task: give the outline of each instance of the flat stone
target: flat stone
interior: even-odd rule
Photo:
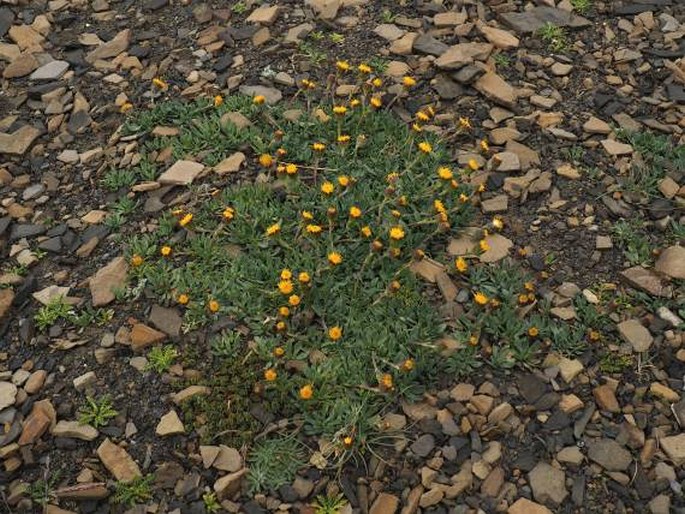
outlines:
[[[28,25],[14,25],[8,30],[9,39],[18,45],[22,51],[30,49],[40,49],[45,37]]]
[[[446,70],[455,70],[472,63],[476,60],[482,61],[486,60],[492,51],[493,45],[489,43],[461,43],[451,47],[436,59],[435,64],[438,68]]]
[[[588,443],[588,455],[589,459],[598,464],[608,471],[623,471],[627,469],[632,461],[632,457],[629,451],[622,447],[615,441],[611,439],[602,439]],[[663,438],[662,440],[662,448],[663,446]],[[685,451],[685,444],[683,447]]]
[[[131,29],[125,29],[118,33],[109,41],[97,47],[86,55],[85,59],[88,63],[92,64],[99,60],[112,58],[117,56],[128,48],[131,37]]]
[[[369,514],[394,514],[399,506],[399,500],[396,496],[386,493],[380,493],[376,499],[369,510]]]
[[[217,454],[211,466],[222,471],[235,472],[243,468],[243,460],[239,451],[233,448],[223,445],[221,445]]]
[[[115,258],[107,265],[99,270],[95,275],[90,278],[89,283],[93,306],[98,307],[106,305],[112,302],[115,298],[114,291],[121,288],[125,287],[127,279],[128,265],[124,257],[120,256]]]
[[[266,25],[270,25],[274,23],[278,17],[279,11],[279,6],[276,5],[272,6],[263,6],[258,8],[253,11],[247,19],[246,22]]]
[[[183,322],[182,318],[177,309],[164,307],[157,305],[153,305],[150,314],[149,321],[158,329],[173,337],[176,337],[180,335],[181,327]]]
[[[51,80],[55,80],[63,76],[69,67],[69,63],[65,61],[56,60],[48,63],[38,68],[30,75],[29,80],[39,81],[43,80],[47,81]]]
[[[568,11],[548,6],[538,6],[523,12],[507,12],[499,14],[499,19],[518,33],[533,33],[537,31],[548,23],[550,23],[558,27],[564,27],[579,28],[591,25],[591,21]]]
[[[569,164],[564,164],[558,167],[557,167],[556,171],[557,175],[561,176],[570,180],[576,180],[580,179],[582,175],[578,169],[574,167]]]
[[[497,74],[493,72],[487,72],[478,79],[474,84],[474,88],[489,99],[496,103],[508,108],[513,108],[517,99],[517,94],[515,89]]]
[[[51,422],[50,417],[41,409],[34,408],[29,416],[24,420],[22,432],[17,442],[20,446],[32,444],[36,442],[49,429]]]
[[[610,125],[604,121],[591,115],[590,119],[583,124],[583,130],[588,133],[593,134],[597,134],[606,135],[610,134],[612,130]]]
[[[435,439],[433,435],[429,434],[424,434],[417,439],[411,446],[411,451],[420,457],[426,457],[432,452],[435,447]]]
[[[16,398],[18,390],[17,386],[10,382],[0,382],[0,411],[1,411],[10,406],[14,405]]]
[[[519,157],[516,153],[509,151],[496,153],[491,160],[491,167],[499,172],[512,172],[521,170],[521,165]]]
[[[520,498],[510,506],[507,511],[507,514],[554,514],[548,508],[525,498]]]
[[[8,79],[19,78],[28,75],[39,67],[39,62],[32,54],[26,53],[21,53],[14,58],[9,65],[6,66],[3,72],[3,77]]]
[[[167,414],[163,415],[158,424],[155,431],[158,436],[170,436],[185,433],[185,428],[178,415],[175,410],[170,410]]]
[[[244,153],[240,152],[235,152],[235,153],[223,160],[218,164],[214,168],[215,173],[221,176],[228,173],[233,173],[238,172],[245,161],[246,157]]]
[[[601,140],[601,143],[607,153],[612,156],[616,156],[629,155],[633,153],[633,149],[631,145],[623,143],[613,140],[609,139]]]
[[[282,99],[282,95],[281,91],[275,88],[257,85],[257,86],[244,85],[239,88],[240,93],[244,95],[253,97],[256,96],[264,96],[266,104],[273,105],[277,103]]]
[[[516,48],[519,46],[520,42],[519,38],[518,38],[508,31],[486,25],[482,23],[477,23],[477,28],[492,45],[497,48],[506,50]]]
[[[678,246],[671,246],[662,252],[655,265],[655,270],[672,278],[677,279],[685,279],[685,248]]]
[[[556,505],[560,505],[568,495],[565,483],[565,474],[563,471],[543,462],[539,462],[529,474],[529,480],[533,494],[536,500],[543,503],[551,503]]]
[[[57,424],[51,431],[51,434],[56,437],[72,438],[87,441],[91,441],[97,438],[99,434],[98,430],[91,426],[82,424],[77,421],[72,421],[61,420]]]
[[[556,458],[559,462],[566,464],[571,464],[575,466],[580,466],[584,460],[584,455],[577,446],[570,446],[563,449],[557,453]]]
[[[305,4],[313,8],[316,13],[317,13],[318,17],[324,20],[333,20],[335,19],[342,4],[341,0],[305,0]]]
[[[453,27],[462,24],[466,22],[468,18],[468,14],[464,12],[448,11],[435,14],[433,18],[433,23],[436,27],[440,28],[445,27]]]
[[[658,382],[653,382],[650,386],[649,393],[654,396],[665,400],[669,402],[674,403],[679,402],[680,396],[677,392],[670,388]]]
[[[195,178],[197,178],[204,169],[204,165],[193,161],[183,160],[177,161],[161,175],[157,180],[161,185],[178,185],[187,186],[191,184]]]
[[[490,234],[485,239],[488,244],[489,249],[478,256],[481,262],[488,263],[496,262],[504,258],[509,254],[509,250],[513,247],[514,243],[509,239],[499,234]]]
[[[562,358],[559,363],[558,366],[562,377],[566,383],[571,383],[573,379],[577,377],[584,368],[583,364],[578,359],[574,359]]]
[[[403,36],[406,32],[405,30],[401,29],[395,24],[381,24],[376,26],[373,31],[375,34],[389,42],[395,41],[396,40]]]
[[[676,466],[680,466],[685,463],[685,432],[674,436],[664,437],[660,439],[660,447],[665,452],[668,457]]]
[[[15,296],[15,294],[11,288],[4,288],[0,290],[0,322],[5,317],[10,310],[12,306]]]
[[[38,393],[44,384],[47,377],[47,370],[35,370],[29,377],[25,383],[23,387],[27,394],[34,394]]]
[[[0,133],[0,154],[23,155],[29,148],[34,141],[42,134],[42,130],[30,125],[25,125],[18,129],[13,134]]]
[[[643,326],[637,319],[629,319],[618,324],[617,328],[623,339],[631,345],[634,351],[639,353],[647,351],[650,347],[653,341],[653,338],[648,329]]]
[[[508,209],[508,195],[497,195],[497,196],[487,200],[483,200],[481,203],[481,209],[483,213],[488,214],[506,212]]]
[[[97,454],[100,459],[107,470],[118,480],[125,483],[129,483],[137,478],[142,476],[138,465],[124,449],[113,443],[109,439],[105,439],[97,449]]]
[[[246,468],[233,473],[231,473],[220,478],[214,483],[213,488],[219,500],[230,498],[237,493],[240,488],[241,483],[244,476],[248,471]]]
[[[601,410],[615,413],[619,413],[621,410],[620,406],[613,390],[610,386],[605,384],[594,388],[593,395],[597,404]]]
[[[448,45],[427,34],[421,34],[414,40],[413,47],[414,52],[437,56],[438,57],[444,53],[449,49]]]
[[[625,270],[620,273],[629,285],[655,296],[670,297],[672,293],[672,288],[662,283],[661,277],[652,271],[641,266],[635,266]]]
[[[563,63],[555,62],[550,68],[551,73],[556,76],[561,76],[561,77],[569,75],[573,69],[573,65]]]
[[[168,337],[165,333],[154,329],[142,323],[137,323],[133,325],[130,333],[131,347],[134,351],[140,351],[150,346],[163,342]]]
[[[192,385],[184,389],[173,395],[172,400],[176,405],[180,405],[187,400],[192,397],[198,395],[207,395],[211,393],[211,389],[208,386]]]

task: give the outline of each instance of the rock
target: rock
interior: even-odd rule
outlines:
[[[0,133],[0,154],[23,155],[35,140],[37,138],[42,134],[42,130],[30,125],[25,125],[18,129],[13,134]]]
[[[449,49],[448,45],[427,34],[421,34],[414,40],[413,47],[413,51],[425,54],[437,56],[438,57],[444,53]]]
[[[506,50],[516,48],[518,47],[520,42],[518,38],[509,32],[504,30],[488,26],[482,23],[477,23],[476,25],[478,29],[489,42],[497,48]]]
[[[442,488],[437,487],[427,491],[421,495],[419,502],[419,506],[424,509],[438,504],[444,497],[445,493]]]
[[[613,243],[610,236],[597,235],[596,240],[595,249],[600,250],[608,250],[613,248]]]
[[[33,72],[29,78],[29,80],[39,81],[43,80],[47,81],[59,79],[69,69],[69,62],[57,60],[56,61],[52,61],[40,67]]]
[[[562,395],[559,405],[560,410],[567,414],[570,414],[579,410],[583,408],[584,404],[580,398],[573,394],[567,395]]]
[[[235,472],[243,468],[243,460],[241,454],[235,449],[224,445],[220,445],[218,453],[213,461],[212,466],[213,467],[222,471]]]
[[[616,441],[609,439],[602,439],[588,443],[588,458],[601,466],[608,471],[623,471],[627,469],[632,461],[631,453],[616,442]],[[685,450],[685,446],[682,448]]]
[[[490,234],[485,239],[489,247],[489,249],[481,254],[479,258],[481,262],[488,263],[496,262],[504,258],[509,254],[509,250],[513,247],[513,242],[507,238],[499,234]]]
[[[93,64],[98,60],[107,59],[117,56],[128,48],[131,37],[131,29],[125,29],[118,33],[109,41],[99,46],[86,55],[85,59],[88,63]]]
[[[505,107],[511,108],[515,105],[517,98],[516,90],[497,74],[493,72],[487,72],[474,83],[474,88],[489,99]]]
[[[529,474],[529,480],[533,494],[536,500],[542,503],[551,503],[555,505],[560,505],[568,495],[565,483],[565,474],[563,471],[543,462],[539,462]]]
[[[221,176],[228,173],[234,173],[240,170],[241,166],[245,162],[246,158],[245,154],[241,152],[236,152],[222,161],[214,167],[214,172]]]
[[[3,320],[9,311],[13,303],[15,296],[15,294],[11,288],[0,289],[0,321]]]
[[[404,35],[406,31],[401,29],[394,24],[379,24],[373,31],[375,34],[389,42],[395,41],[400,38]]]
[[[170,436],[185,433],[185,428],[178,415],[175,410],[171,410],[161,418],[156,428],[156,434],[160,436]]]
[[[386,493],[380,493],[372,505],[369,511],[369,514],[394,514],[399,506],[399,500],[396,496]]]
[[[132,328],[130,333],[131,347],[134,351],[139,351],[151,346],[162,342],[167,338],[166,334],[141,323],[136,323]]]
[[[14,405],[16,398],[18,390],[17,386],[10,382],[0,382],[0,411],[1,411],[10,406]]]
[[[675,403],[679,401],[680,397],[678,393],[670,388],[661,384],[657,382],[653,382],[650,386],[649,392],[654,396],[661,398],[669,402]]]
[[[39,392],[45,382],[47,375],[47,371],[43,370],[37,370],[31,374],[26,382],[23,387],[25,391],[29,394],[35,394]]]
[[[660,443],[661,448],[676,466],[681,466],[685,461],[685,433],[661,438]]]
[[[247,472],[246,468],[241,470],[227,475],[220,478],[214,483],[213,488],[219,500],[230,498],[239,491],[241,482],[243,477]]]
[[[96,375],[94,371],[89,371],[73,379],[73,383],[74,387],[77,391],[81,392],[92,386],[96,383],[97,379]]]
[[[276,20],[278,16],[279,12],[279,8],[276,4],[275,6],[263,6],[258,8],[254,10],[246,20],[246,22],[251,23],[267,25],[272,25]]]
[[[499,172],[508,172],[519,171],[521,167],[519,156],[513,152],[506,151],[494,154],[490,165]]]
[[[9,65],[3,70],[3,77],[9,79],[24,77],[32,72],[39,67],[39,63],[33,54],[23,53],[22,54],[16,55]]]
[[[653,341],[653,338],[648,329],[646,329],[637,319],[632,319],[621,322],[616,326],[623,339],[631,345],[634,351],[639,353],[647,351],[650,347]]]
[[[106,305],[112,302],[115,298],[114,291],[125,287],[127,279],[128,265],[124,257],[120,256],[115,258],[107,265],[99,270],[89,281],[89,286],[92,298],[93,307],[98,307]]]
[[[51,424],[51,419],[41,408],[34,408],[31,413],[24,422],[22,432],[17,443],[21,446],[31,444],[35,442],[47,431]]]
[[[435,60],[435,64],[438,68],[446,70],[455,70],[460,68],[477,60],[485,61],[492,51],[493,45],[489,43],[477,43],[462,43],[452,46]]]
[[[40,48],[44,38],[41,34],[28,25],[15,25],[10,28],[8,33],[9,39],[18,45],[21,50],[36,49]]]
[[[410,447],[413,453],[421,457],[426,457],[432,452],[435,447],[435,439],[433,435],[429,434],[424,434],[417,439]]]
[[[172,308],[167,308],[157,305],[153,305],[150,313],[149,320],[156,328],[164,332],[170,336],[175,337],[180,336],[181,327],[183,322],[182,318],[176,309]]]
[[[550,67],[550,71],[551,71],[553,75],[563,77],[569,75],[573,69],[573,65],[562,63],[556,62]]]
[[[305,0],[305,4],[312,7],[319,17],[324,20],[332,20],[336,18],[338,11],[341,6],[341,0]]]
[[[125,483],[129,483],[135,479],[142,476],[139,468],[136,463],[124,449],[111,442],[109,439],[105,439],[97,449],[97,454],[105,467],[117,480]]]
[[[606,135],[610,134],[612,130],[610,125],[604,121],[591,115],[590,119],[583,124],[583,130],[588,133],[593,134],[597,134]]]
[[[672,278],[679,279],[685,279],[685,248],[678,246],[671,246],[662,252],[655,265],[655,270]]]
[[[508,514],[553,514],[547,507],[531,501],[525,498],[520,498],[510,506],[507,511]]]
[[[181,160],[177,161],[161,175],[159,177],[157,181],[163,185],[179,185],[186,186],[190,185],[193,181],[204,169],[204,165],[193,161]]]
[[[671,501],[670,497],[665,494],[661,494],[652,499],[649,503],[649,506],[651,514],[669,514],[671,511]]]
[[[61,488],[55,491],[55,496],[60,499],[67,500],[76,500],[80,501],[87,500],[97,500],[106,498],[110,493],[105,483],[101,482],[89,482],[85,483],[79,483],[76,485]]]
[[[571,464],[575,466],[580,466],[584,460],[584,456],[580,450],[577,446],[569,446],[571,447],[566,447],[557,453],[556,458],[559,462],[567,464]]]
[[[315,485],[311,480],[308,480],[299,476],[297,476],[294,481],[292,486],[297,495],[299,499],[304,500],[309,497],[313,490]]]
[[[488,214],[506,212],[508,209],[508,195],[498,195],[488,200],[483,200],[481,203],[481,208],[483,213]]]
[[[560,371],[560,373],[565,382],[570,384],[572,381],[584,368],[583,364],[577,359],[562,358],[559,362],[558,366]]]
[[[216,446],[205,446],[203,445],[199,448],[204,468],[207,469],[212,466],[218,455],[220,451],[220,447]]]
[[[211,393],[211,389],[206,386],[192,385],[173,395],[172,400],[176,405],[181,405],[185,401],[190,398],[197,395],[207,395]]]
[[[567,11],[553,7],[545,6],[538,6],[523,12],[504,12],[499,15],[500,20],[519,33],[532,33],[536,32],[546,24],[550,23],[558,27],[564,27],[579,28],[591,25],[592,22],[582,17]]]
[[[621,272],[621,275],[626,281],[631,286],[644,291],[655,296],[670,297],[672,293],[672,288],[663,284],[659,275],[648,269],[646,269],[641,266],[634,266]]]
[[[433,18],[433,23],[437,28],[446,27],[452,27],[463,24],[467,21],[468,15],[464,12],[448,11],[435,14]]]
[[[674,198],[677,194],[680,189],[680,185],[667,175],[659,184],[659,190],[665,198],[670,199]]]
[[[572,166],[568,164],[560,165],[556,170],[557,175],[561,176],[570,180],[577,180],[581,178],[581,173],[577,169]]]
[[[612,156],[617,156],[628,155],[632,154],[633,150],[632,146],[628,144],[623,143],[613,140],[609,139],[601,140],[601,143],[607,153]]]
[[[70,421],[60,420],[57,424],[51,431],[51,434],[55,437],[61,437],[78,439],[86,441],[91,441],[97,438],[99,434],[98,430],[91,426],[82,424],[76,421]]]
[[[605,384],[597,387],[593,390],[594,398],[600,409],[606,411],[614,413],[619,413],[621,409],[613,390],[610,386]]]
[[[282,93],[277,89],[271,87],[261,86],[254,86],[244,85],[240,86],[239,90],[241,94],[252,97],[261,95],[265,97],[265,102],[270,105],[273,105],[279,102],[282,98]]]

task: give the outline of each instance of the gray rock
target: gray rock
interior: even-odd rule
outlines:
[[[560,505],[568,495],[565,484],[565,474],[563,471],[543,462],[539,462],[529,474],[529,480],[536,501],[543,503]]]
[[[639,353],[647,351],[650,347],[653,341],[653,338],[648,329],[646,329],[637,319],[631,319],[620,323],[616,326],[623,339],[631,345],[634,351]]]
[[[242,85],[239,89],[240,93],[249,96],[256,96],[260,95],[265,97],[266,104],[272,105],[278,103],[282,98],[282,93],[278,89],[270,87],[255,85],[257,86]]]
[[[57,60],[48,63],[38,68],[30,75],[29,79],[36,81],[44,80],[46,81],[55,80],[63,76],[69,67],[69,63],[65,61]]]
[[[585,18],[564,10],[553,7],[545,6],[538,6],[530,10],[518,13],[514,12],[503,13],[499,15],[501,21],[519,33],[532,33],[537,31],[548,23],[561,27],[579,28],[591,25],[591,21]]]
[[[413,51],[436,56],[440,56],[449,49],[450,46],[426,34],[422,34],[414,40]]]
[[[433,435],[429,434],[424,434],[417,439],[411,446],[412,452],[421,457],[425,457],[429,455],[435,446],[435,440]]]
[[[627,469],[632,461],[632,457],[629,451],[619,445],[616,441],[609,439],[602,439],[588,444],[588,455],[589,459],[598,464],[608,471],[623,471]]]

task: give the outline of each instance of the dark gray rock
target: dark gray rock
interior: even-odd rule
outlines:
[[[413,48],[414,51],[435,56],[440,56],[449,49],[448,45],[427,34],[422,34],[414,41]]]
[[[544,26],[545,24],[550,23],[560,27],[579,28],[591,25],[592,22],[583,17],[574,14],[554,7],[544,6],[538,6],[528,11],[502,13],[498,16],[502,22],[510,27],[518,33],[534,33]]]
[[[435,447],[435,439],[433,435],[429,434],[426,434],[419,437],[410,447],[413,453],[421,457],[426,457],[432,452]]]

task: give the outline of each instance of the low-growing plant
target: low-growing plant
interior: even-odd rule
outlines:
[[[505,69],[511,67],[511,57],[507,54],[500,52],[493,56],[494,61],[497,67]]]
[[[33,502],[41,506],[45,509],[49,503],[53,501],[56,497],[54,491],[60,479],[61,474],[59,470],[51,474],[47,468],[46,468],[42,477],[29,485],[27,493]]]
[[[546,22],[538,31],[538,35],[546,46],[553,52],[562,52],[566,50],[569,45],[565,29],[550,22]]]
[[[261,492],[275,491],[280,487],[293,481],[298,470],[307,463],[305,448],[294,436],[278,436],[271,438],[265,439],[256,443],[248,455],[247,460],[249,467],[247,478],[250,494]]]
[[[44,331],[61,319],[69,320],[73,318],[74,314],[73,307],[66,302],[63,297],[60,296],[52,300],[46,305],[42,305],[34,317],[34,320],[39,331],[43,332]]]
[[[315,499],[312,505],[316,514],[338,514],[348,503],[343,494],[331,495],[333,496],[325,495],[318,495]]]
[[[207,492],[203,494],[202,498],[204,506],[206,512],[210,514],[215,514],[221,510],[221,506],[215,493],[213,492]]]
[[[154,475],[150,474],[145,476],[137,477],[133,480],[129,482],[117,482],[115,485],[115,491],[111,501],[115,504],[120,504],[129,507],[149,501],[152,497],[152,484],[154,480]]]
[[[625,257],[631,265],[646,264],[651,260],[651,250],[648,237],[643,233],[643,223],[641,219],[636,218],[631,220],[620,220],[615,223],[612,228],[612,234],[617,244],[623,251]]]
[[[178,351],[172,345],[166,345],[164,346],[157,346],[150,350],[147,356],[148,362],[145,369],[148,370],[152,370],[160,374],[168,370],[178,356]]]
[[[574,10],[581,14],[587,14],[591,9],[593,4],[592,0],[571,0],[571,4]]]
[[[119,413],[114,409],[109,396],[104,396],[98,399],[87,395],[85,404],[81,409],[79,415],[79,423],[86,425],[90,425],[96,428],[103,427],[108,424],[110,419],[116,417]]]
[[[106,173],[101,182],[103,187],[111,191],[117,191],[122,188],[132,186],[136,180],[136,174],[134,170],[127,168],[122,169],[110,168]]]

